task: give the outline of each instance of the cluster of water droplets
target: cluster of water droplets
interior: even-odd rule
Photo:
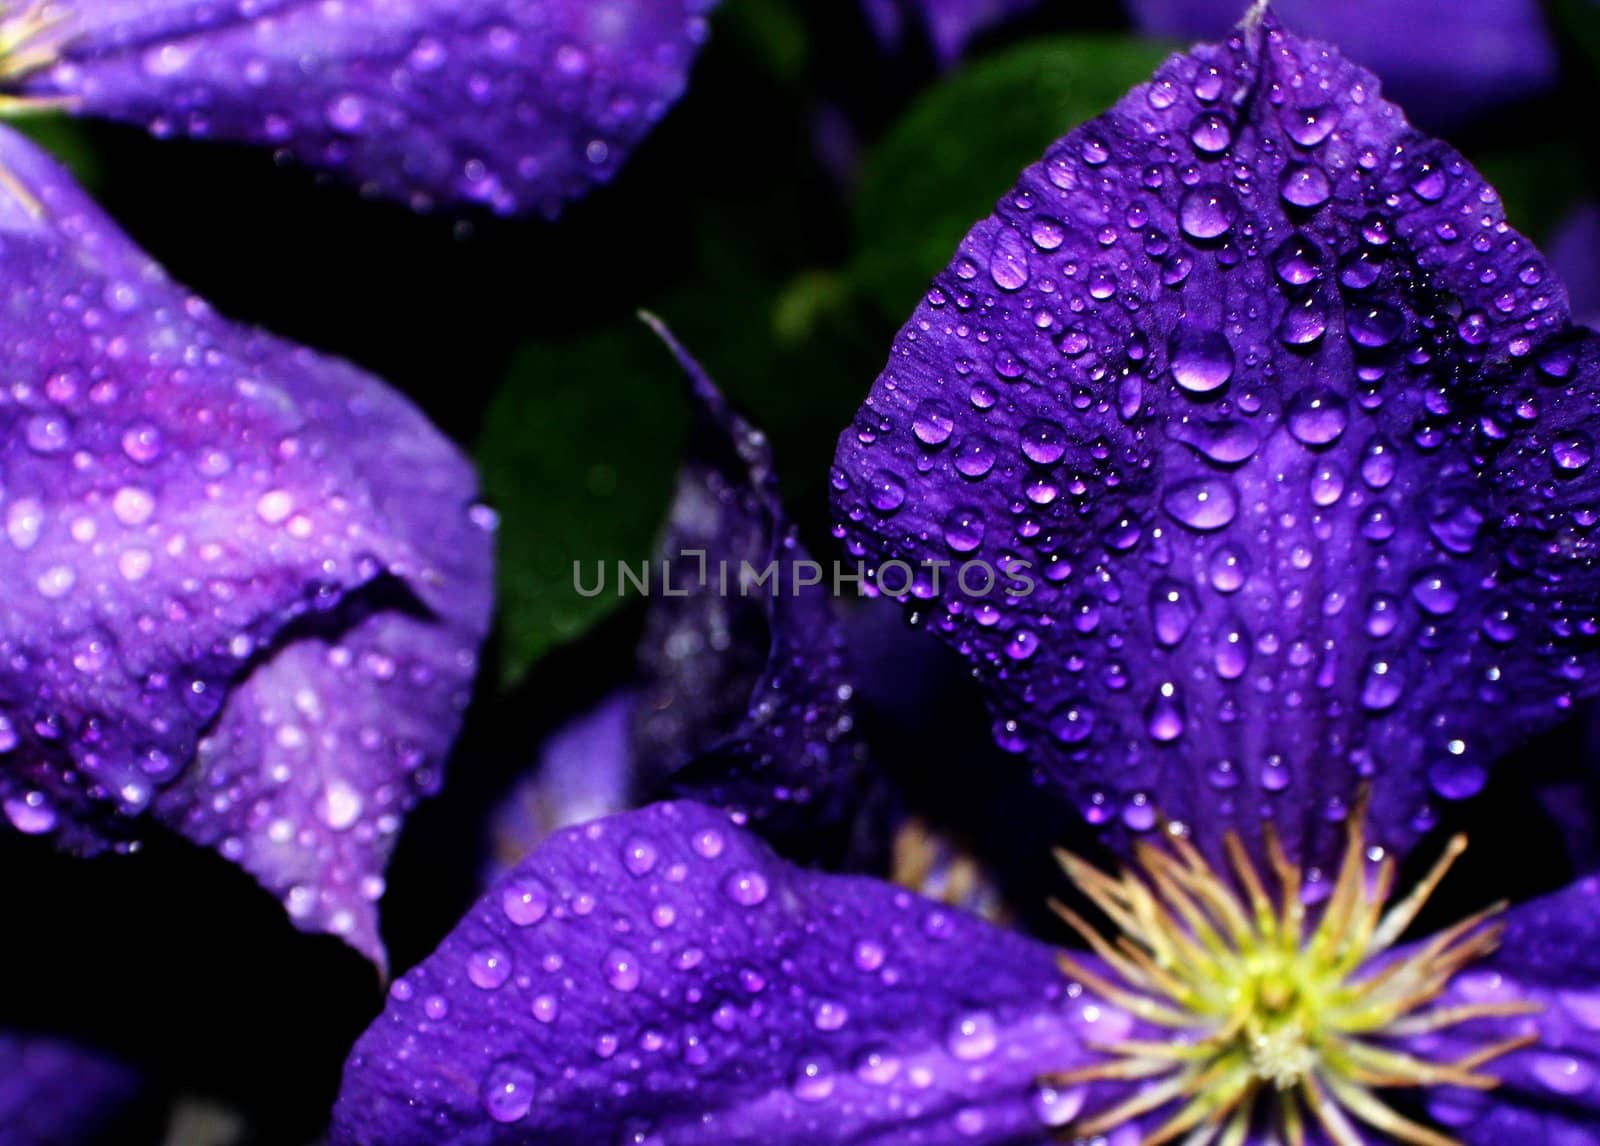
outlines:
[[[133,17],[123,4],[76,14],[62,59],[27,80],[30,95],[73,98],[85,112],[140,123],[157,135],[240,140],[263,144],[310,165],[339,173],[373,193],[403,197],[422,210],[441,202],[477,202],[503,213],[536,210],[549,214],[614,174],[627,154],[681,93],[694,57],[707,35],[707,13],[716,0],[688,0],[648,5],[567,3],[536,5],[499,0],[442,0],[397,6],[261,4],[256,0],[198,6],[193,24],[171,6]]]
[[[915,613],[982,666],[995,691],[998,739],[1071,786],[1089,818],[1149,830],[1156,808],[1270,814],[1283,797],[1338,821],[1357,780],[1387,771],[1378,832],[1401,838],[1432,823],[1431,799],[1473,795],[1508,729],[1479,715],[1513,706],[1554,719],[1584,685],[1580,650],[1595,630],[1584,599],[1549,590],[1581,569],[1595,513],[1583,507],[1594,446],[1581,413],[1594,368],[1566,331],[1562,294],[1535,250],[1504,223],[1496,195],[1456,153],[1412,130],[1360,69],[1269,27],[1172,62],[1112,112],[1065,137],[974,230],[899,337],[889,365],[841,446],[835,484],[841,536],[852,553],[878,559],[982,561],[1031,571],[1032,592],[979,598],[922,576]]]
[[[781,863],[724,816],[701,806],[676,803],[593,823],[559,835],[488,895],[434,957],[393,984],[388,1014],[357,1046],[352,1077],[375,1076],[372,1094],[347,1091],[340,1114],[397,1118],[396,1126],[504,1124],[494,1142],[578,1126],[596,1143],[729,1142],[762,1125],[795,1141],[807,1131],[832,1138],[878,1126],[923,1124],[926,1143],[997,1138],[1071,1120],[1085,1103],[1084,1089],[1037,1089],[1040,1062],[1063,1058],[1086,1033],[1113,1040],[1130,1032],[1131,1022],[1058,977],[1049,951],[1017,939],[975,941],[982,923],[884,884],[806,873]],[[365,1107],[386,1090],[380,1077],[403,1042],[418,1062],[444,1064],[412,1085],[406,1111]],[[1034,983],[978,974],[997,961]],[[676,1117],[671,1093],[695,1096]],[[455,1076],[463,1068],[477,1083],[468,1094]]]

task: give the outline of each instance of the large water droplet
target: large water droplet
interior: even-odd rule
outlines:
[[[1190,528],[1204,532],[1222,529],[1234,521],[1238,508],[1237,495],[1231,482],[1220,478],[1195,478],[1178,482],[1167,490],[1162,507],[1177,521]]]
[[[507,1058],[494,1063],[485,1075],[479,1097],[485,1111],[496,1123],[511,1123],[523,1119],[532,1107],[537,1079],[531,1067],[521,1058]]]
[[[1169,353],[1171,368],[1175,381],[1188,392],[1196,394],[1210,393],[1225,385],[1235,372],[1235,357],[1232,345],[1221,331],[1182,321],[1174,331],[1169,342]]]
[[[1223,235],[1231,228],[1239,213],[1239,203],[1234,193],[1222,184],[1213,182],[1200,184],[1185,192],[1179,203],[1179,223],[1185,234],[1196,240],[1213,240]]]

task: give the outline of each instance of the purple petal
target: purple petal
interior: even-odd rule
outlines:
[[[686,802],[652,807],[558,834],[476,906],[433,956],[395,982],[386,1011],[359,1041],[347,1065],[331,1138],[336,1146],[540,1142],[552,1146],[619,1141],[807,1146],[824,1141],[892,1146],[963,1141],[998,1144],[1046,1140],[1042,1118],[1060,1122],[1073,1116],[1082,1096],[1040,1096],[1033,1082],[1040,1073],[1082,1063],[1084,1037],[1116,1037],[1132,1027],[1124,1016],[1069,990],[1048,948],[873,880],[820,874],[787,865],[720,812]]]
[[[379,960],[375,904],[389,847],[406,811],[435,785],[467,699],[490,607],[490,540],[471,468],[405,399],[354,367],[227,322],[169,280],[37,150],[10,131],[0,134],[0,163],[22,191],[0,193],[0,228],[9,270],[0,354],[13,384],[0,400],[1,582],[15,588],[0,619],[0,802],[13,826],[87,851],[134,836],[146,812],[245,867],[286,904],[300,927],[335,932]]]
[[[1443,1032],[1402,1040],[1402,1048],[1436,1061],[1449,1061],[1501,1040],[1536,1032],[1537,1042],[1495,1061],[1486,1069],[1503,1083],[1486,1094],[1450,1088],[1429,1092],[1428,1112],[1468,1146],[1497,1146],[1505,1142],[1546,1142],[1563,1146],[1600,1142],[1600,880],[1591,876],[1552,896],[1521,905],[1509,912],[1500,950],[1460,975],[1435,1005],[1450,1006],[1490,1003],[1534,1003],[1542,1008],[1539,1014],[1480,1020]]]
[[[1432,825],[1435,802],[1478,792],[1493,758],[1591,690],[1596,582],[1588,566],[1597,344],[1570,328],[1563,291],[1532,246],[1503,223],[1496,195],[1457,153],[1411,128],[1365,73],[1326,48],[1287,35],[1269,15],[1246,35],[1174,59],[1109,113],[1066,136],[972,232],[897,339],[888,365],[839,448],[835,481],[839,534],[896,590],[915,572],[912,599],[929,628],[969,656],[990,688],[1000,742],[1034,762],[1093,820],[1148,831],[1163,810],[1215,845],[1223,826],[1273,817],[1310,866],[1334,855],[1345,810],[1360,782],[1373,780],[1375,833],[1393,849]]]
[[[788,854],[835,859],[856,851],[854,838],[873,803],[872,773],[863,742],[855,733],[849,667],[825,583],[827,575],[802,546],[783,509],[767,439],[729,406],[698,364],[657,323],[657,328],[685,369],[697,419],[662,548],[678,597],[661,590],[653,598],[640,654],[645,685],[634,744],[644,786],[667,781],[673,791],[740,812]]]
[[[949,66],[957,62],[976,37],[1010,19],[1039,6],[1040,0],[863,0],[869,20],[880,40],[892,48],[899,48],[908,22],[919,24],[940,65]]]
[[[1573,209],[1561,223],[1550,242],[1549,261],[1568,288],[1571,308],[1576,319],[1593,328],[1600,329],[1600,204],[1586,202]]]
[[[50,61],[26,78],[22,90],[40,98],[69,97],[78,111],[148,126],[156,134],[243,141],[270,146],[315,167],[336,171],[369,191],[404,199],[420,209],[437,204],[482,203],[503,214],[535,209],[549,215],[613,177],[627,156],[682,93],[714,0],[555,0],[532,5],[518,0],[353,0],[337,4],[276,0],[250,5],[218,5],[208,0],[74,0],[56,5],[62,22],[45,35]]]
[[[1436,127],[1450,126],[1552,89],[1558,76],[1558,54],[1539,0],[1309,0],[1275,0],[1274,9],[1285,23],[1306,35],[1334,43],[1352,59],[1377,73],[1387,94],[1423,122]],[[1223,37],[1242,16],[1246,5],[1239,0],[1130,0],[1135,21],[1145,32],[1187,39]]]
[[[141,1094],[142,1080],[136,1072],[107,1053],[59,1039],[0,1031],[0,1146],[78,1146],[83,1143],[112,1140],[108,1135]]]

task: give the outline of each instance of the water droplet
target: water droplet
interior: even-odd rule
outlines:
[[[532,876],[518,876],[510,880],[504,887],[501,894],[502,909],[510,922],[519,927],[533,926],[543,920],[548,913],[550,904],[549,895],[542,883]]]
[[[724,885],[725,892],[732,901],[742,906],[753,907],[764,902],[768,894],[768,883],[764,875],[753,869],[730,874]]]
[[[1281,281],[1290,286],[1305,286],[1315,281],[1320,273],[1319,269],[1324,256],[1320,247],[1307,236],[1296,234],[1279,245],[1273,253],[1274,268]]]
[[[869,492],[869,500],[873,507],[881,512],[890,513],[900,508],[906,497],[906,486],[899,476],[888,470],[879,470],[873,478]]]
[[[946,1035],[946,1046],[952,1056],[963,1061],[976,1061],[987,1057],[995,1051],[999,1042],[999,1029],[992,1015],[979,1011],[958,1016],[951,1024]]]
[[[924,444],[932,446],[941,445],[950,438],[954,427],[954,419],[948,405],[937,399],[924,399],[918,406],[913,416],[913,433]]]
[[[1312,164],[1292,166],[1285,174],[1280,185],[1280,194],[1285,201],[1292,206],[1305,209],[1312,209],[1325,203],[1331,195],[1331,186],[1327,174],[1319,167]]]
[[[985,438],[978,436],[966,440],[958,446],[953,463],[956,470],[964,476],[976,479],[987,475],[994,466],[997,458],[997,452],[992,442]]]
[[[494,1063],[485,1075],[480,1095],[484,1111],[497,1123],[511,1123],[523,1119],[532,1107],[537,1079],[533,1070],[520,1058],[507,1058]]]
[[[1238,200],[1232,191],[1218,183],[1203,183],[1186,191],[1180,200],[1179,211],[1179,223],[1185,234],[1196,240],[1213,240],[1223,235],[1231,228],[1239,213]]]
[[[1178,482],[1168,489],[1163,499],[1163,507],[1170,516],[1191,529],[1206,532],[1222,529],[1234,521],[1238,508],[1237,495],[1231,482],[1218,478],[1194,478]]]
[[[1235,369],[1235,357],[1232,345],[1222,332],[1184,322],[1175,329],[1169,344],[1171,369],[1176,383],[1192,394],[1207,394],[1227,384]]]
[[[1145,714],[1147,732],[1153,740],[1163,743],[1175,741],[1182,735],[1185,728],[1185,720],[1179,691],[1174,683],[1168,682],[1159,686],[1147,706]]]
[[[648,873],[655,867],[658,857],[658,851],[653,843],[641,837],[633,837],[624,846],[622,856],[624,866],[633,876],[642,876]]]
[[[1460,601],[1460,592],[1451,574],[1441,567],[1421,573],[1413,582],[1411,591],[1413,598],[1422,609],[1431,616],[1442,617],[1453,613]]]
[[[1292,435],[1303,444],[1314,446],[1325,446],[1338,441],[1348,425],[1349,409],[1347,401],[1341,396],[1332,392],[1299,393],[1292,402],[1287,415],[1288,426]]]
[[[1190,124],[1190,138],[1195,147],[1203,153],[1213,155],[1218,154],[1226,149],[1232,141],[1232,127],[1227,117],[1218,112],[1209,111],[1199,114]]]
[[[1078,699],[1067,702],[1054,712],[1047,723],[1053,736],[1060,742],[1067,745],[1076,745],[1087,741],[1092,734],[1094,726],[1093,708],[1086,699]]]
[[[1151,588],[1150,605],[1152,626],[1157,642],[1166,647],[1173,647],[1181,643],[1188,633],[1197,613],[1197,609],[1190,593],[1179,583],[1171,579],[1162,579]]]
[[[1283,114],[1284,130],[1295,143],[1307,148],[1318,146],[1328,138],[1340,120],[1337,108],[1318,106],[1307,108],[1286,108]]]
[[[1051,465],[1060,460],[1066,451],[1067,441],[1065,431],[1056,423],[1042,419],[1034,419],[1023,425],[1020,434],[1022,452],[1029,460],[1040,465]]]
[[[1550,449],[1552,462],[1557,472],[1570,475],[1579,473],[1588,467],[1593,458],[1594,442],[1591,436],[1584,431],[1575,429],[1566,432],[1552,443]]]
[[[490,946],[476,949],[469,956],[467,962],[467,974],[470,981],[480,989],[495,990],[504,984],[511,974],[512,962],[510,955],[501,948]]]
[[[623,992],[631,992],[639,986],[641,979],[641,970],[637,959],[631,952],[617,947],[608,952],[603,961],[602,967],[606,980],[613,989]]]
[[[985,522],[981,510],[973,506],[961,506],[954,509],[947,515],[942,524],[945,542],[952,551],[958,553],[968,553],[977,549],[982,543],[985,533]]]
[[[791,1088],[796,1097],[805,1102],[821,1102],[832,1094],[836,1083],[835,1071],[831,1060],[821,1055],[803,1059],[794,1072]]]

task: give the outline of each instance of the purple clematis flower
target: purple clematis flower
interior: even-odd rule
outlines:
[[[221,5],[205,0],[23,0],[0,17],[0,104],[60,103],[72,111],[140,124],[157,134],[264,144],[319,169],[335,171],[369,192],[403,199],[416,208],[478,202],[506,214],[536,210],[548,216],[614,176],[627,156],[684,90],[690,66],[707,33],[706,15],[716,0],[351,0],[338,4],[287,0]]]
[[[487,894],[433,956],[402,978],[350,1059],[333,1129],[335,1143],[950,1143],[1423,1144],[1600,1141],[1600,882],[1506,910],[1492,906],[1423,940],[1402,942],[1466,842],[1457,837],[1411,890],[1397,893],[1397,855],[1432,823],[1432,803],[1475,792],[1494,754],[1588,694],[1595,622],[1591,558],[1596,338],[1570,324],[1562,289],[1461,157],[1410,127],[1359,67],[1283,31],[1263,6],[1228,42],[1174,58],[1112,111],[1066,136],[975,229],[899,337],[888,367],[840,448],[836,483],[842,534],[854,552],[923,569],[911,596],[929,625],[973,660],[1001,718],[1000,735],[1108,832],[1130,862],[1115,875],[1063,854],[1065,872],[1118,937],[1062,907],[1089,950],[1062,953],[878,882],[786,866],[721,812],[685,801],[564,831]],[[933,558],[1028,573],[1033,592],[988,597],[930,579]]]
[[[436,785],[468,698],[491,604],[491,535],[470,465],[398,393],[353,367],[224,320],[173,282],[80,192],[63,170],[18,135],[0,129],[0,240],[7,262],[0,353],[8,382],[0,400],[0,585],[0,804],[10,827],[86,851],[127,843],[153,818],[242,866],[283,901],[298,927],[335,933],[381,963],[376,911],[386,857],[405,813]]]
[[[1440,128],[1460,125],[1475,117],[1552,90],[1559,71],[1558,51],[1539,0],[1337,0],[1278,0],[1277,11],[1287,23],[1305,35],[1337,43],[1348,56],[1376,72],[1388,93],[1422,123]],[[1129,0],[1136,24],[1147,33],[1188,39],[1221,36],[1238,17],[1238,0]]]

